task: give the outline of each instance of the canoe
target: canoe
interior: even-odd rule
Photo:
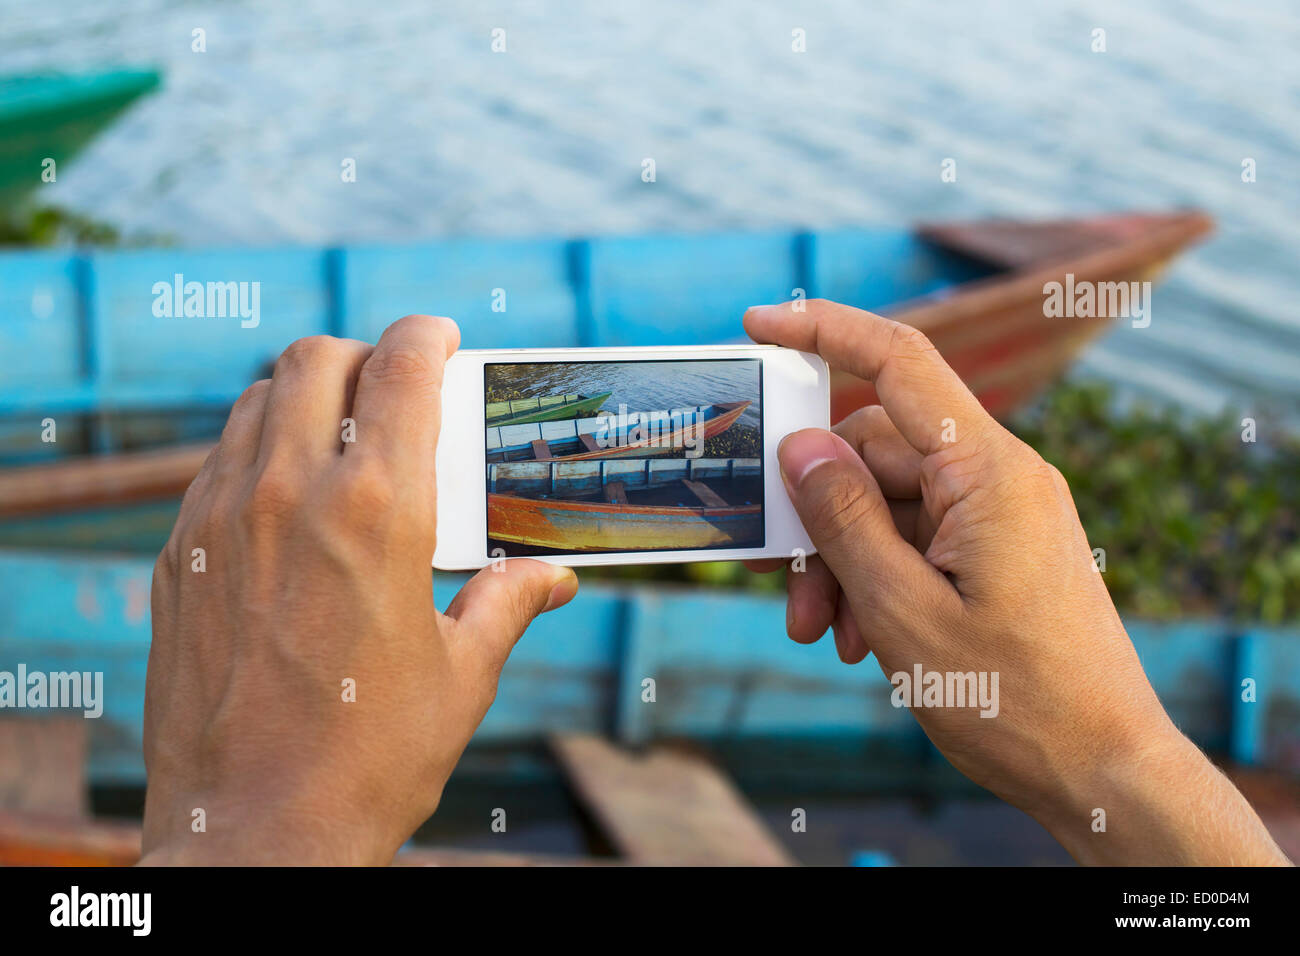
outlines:
[[[0,354],[21,359],[0,364],[0,487],[0,543],[155,553],[166,539],[168,520],[232,403],[293,338],[323,332],[373,341],[391,317],[431,307],[458,317],[465,348],[703,344],[734,340],[745,305],[789,298],[791,288],[895,316],[922,328],[992,412],[1005,417],[1048,385],[1113,319],[1049,319],[1044,316],[1044,285],[1071,276],[1084,282],[1144,281],[1211,226],[1204,214],[1106,216],[1050,223],[990,222],[818,232],[527,240],[448,240],[404,246],[353,246],[324,249],[98,251],[92,256],[56,251],[0,251]],[[151,287],[158,276],[178,273],[197,282],[248,276],[261,283],[263,299],[288,304],[253,329],[220,319],[153,321]],[[492,313],[477,289],[501,274],[516,276],[534,306],[524,314]],[[877,399],[870,384],[833,368],[832,405],[835,419]],[[58,418],[58,443],[43,443],[39,423],[48,415]]]
[[[7,210],[20,198],[40,185],[44,159],[51,158],[59,165],[69,159],[138,98],[158,87],[161,76],[153,70],[117,70],[80,75],[41,75],[0,77],[0,211]]]
[[[1044,308],[1046,289],[1051,283],[1078,286],[1152,281],[1178,252],[1211,230],[1212,220],[1196,211],[1172,214],[1130,214],[1044,222],[979,221],[970,223],[920,226],[918,237],[981,268],[992,270],[988,275],[957,287],[881,308],[879,312],[920,329],[992,414],[1002,419],[1035,397],[1062,374],[1086,346],[1100,336],[1119,315],[1105,313],[1093,318],[1048,318]],[[873,386],[841,370],[832,369],[832,421],[837,421],[858,408],[878,401]]]
[[[761,461],[757,459],[640,459],[588,462],[542,462],[497,464],[489,467],[488,526],[489,545],[502,542],[549,550],[585,552],[760,547],[764,541]],[[532,492],[532,497],[507,491]]]
[[[487,403],[484,410],[488,427],[545,422],[575,418],[585,413],[598,411],[612,393],[606,392],[590,396],[578,394],[538,397]]]
[[[586,575],[577,600],[536,620],[503,669],[499,694],[457,771],[457,779],[506,779],[520,786],[547,770],[527,750],[553,732],[610,732],[627,744],[683,738],[718,747],[747,783],[800,791],[816,782],[858,792],[887,784],[912,790],[961,781],[937,756],[911,715],[890,705],[891,685],[873,668],[845,668],[829,646],[799,646],[784,637],[785,596],[602,580]],[[151,633],[149,598],[154,556],[0,549],[0,671],[24,661],[29,671],[102,671],[107,690],[102,718],[74,721],[88,733],[87,774],[92,785],[111,787],[143,787],[142,716]],[[1207,617],[1159,623],[1126,616],[1124,623],[1153,685],[1176,723],[1202,748],[1231,755],[1235,763],[1300,772],[1294,714],[1300,713],[1300,628],[1235,627]],[[434,573],[432,591],[437,607],[444,610],[469,575]],[[657,678],[660,705],[642,704],[643,678]],[[1256,700],[1241,700],[1242,679],[1261,674]],[[20,719],[10,710],[0,712],[0,722]],[[58,715],[26,711],[31,720]]]
[[[656,456],[685,454],[687,449],[727,431],[753,402],[747,400],[678,409],[632,413],[621,417],[608,415],[557,422],[487,428],[487,462],[548,460],[575,461],[608,458]]]

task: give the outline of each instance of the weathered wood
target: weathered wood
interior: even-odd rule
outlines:
[[[723,498],[712,489],[701,481],[696,481],[688,479],[682,479],[683,483],[689,491],[707,507],[714,508],[725,508],[729,505]]]
[[[541,461],[551,460],[552,456],[548,442],[541,439],[531,441],[530,445],[535,459]]]
[[[138,824],[88,820],[54,814],[18,813],[0,810],[0,866],[128,866],[138,861],[141,851],[141,829]]]
[[[39,811],[76,817],[86,812],[86,796],[87,720],[82,716],[14,716],[11,711],[0,718],[0,810]]]
[[[669,865],[794,865],[794,859],[769,831],[735,786],[701,756],[658,746],[643,756],[634,756],[593,735],[559,735],[550,740],[577,793],[621,854],[634,864]]]
[[[993,415],[1002,417],[1026,401],[1057,377],[1081,350],[1110,326],[1110,318],[1047,319],[1043,314],[1044,286],[1073,273],[1076,282],[1148,281],[1174,254],[1210,230],[1213,222],[1203,214],[1191,212],[1169,215],[1111,217],[1073,223],[1086,234],[1070,247],[1057,236],[1064,224],[1046,224],[1047,231],[1034,236],[1035,223],[972,223],[956,227],[942,226],[922,227],[920,233],[987,261],[1018,267],[1014,272],[968,283],[948,294],[901,303],[885,311],[891,317],[920,329]],[[879,403],[872,385],[839,369],[831,369],[832,421],[839,421],[863,405]]]
[[[558,867],[581,866],[616,866],[623,865],[620,860],[589,857],[572,857],[552,855],[444,848],[420,848],[401,851],[393,861],[393,866],[492,867]]]
[[[0,470],[0,517],[76,510],[106,504],[120,504],[176,497],[182,494],[197,474],[212,446],[205,444],[183,446],[157,451],[136,452],[107,456],[71,459],[66,461]]]
[[[0,866],[130,866],[139,860],[142,846],[141,827],[136,823],[105,820],[90,820],[47,813],[20,813],[0,810]],[[423,847],[400,852],[392,863],[396,866],[561,866],[617,865],[619,861],[592,858]]]
[[[597,452],[601,451],[601,446],[597,443],[592,435],[584,432],[579,434],[578,439],[580,444],[585,451],[590,452]]]
[[[609,502],[619,504],[628,504],[628,499],[625,484],[621,481],[615,481],[607,484],[604,489],[605,499]]]
[[[917,229],[919,236],[949,249],[1001,268],[1017,269],[1080,257],[1134,240],[1171,226],[1189,228],[1194,232],[1208,228],[1208,219],[1197,213],[1170,214],[1124,214],[1083,219],[1049,220],[1044,221],[988,220],[959,223],[924,224]]]

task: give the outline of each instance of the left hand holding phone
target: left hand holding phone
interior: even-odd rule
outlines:
[[[444,363],[459,345],[459,331],[451,319],[412,315],[389,326],[375,346],[322,336],[298,340],[279,357],[271,379],[257,382],[235,404],[220,441],[187,491],[173,532],[155,567],[152,598],[153,641],[149,658],[144,723],[144,753],[148,777],[143,863],[385,863],[437,806],[446,779],[495,696],[499,673],[515,643],[535,616],[569,602],[578,589],[570,569],[521,558],[479,571],[440,614],[434,605],[428,569],[435,542],[435,452],[441,416],[440,388]]]

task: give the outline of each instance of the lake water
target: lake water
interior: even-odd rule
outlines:
[[[165,90],[142,104],[61,174],[46,198],[132,230],[166,233],[189,245],[398,240],[450,235],[574,235],[887,224],[987,215],[1044,216],[1195,206],[1214,214],[1220,226],[1213,239],[1178,261],[1156,293],[1150,329],[1120,326],[1086,354],[1074,374],[1102,376],[1206,412],[1230,401],[1251,412],[1300,409],[1300,5],[1282,0],[1227,4],[1210,0],[1011,2],[700,3],[684,0],[621,4],[579,0],[560,5],[419,2],[276,4],[171,0],[0,0],[0,73],[150,63],[165,70]],[[340,183],[341,157],[357,159],[357,183]],[[655,189],[639,180],[644,157],[657,160]],[[957,159],[957,182],[940,182],[940,163]],[[207,53],[191,52],[193,29],[206,29]],[[490,51],[493,29],[505,29],[506,53]],[[806,31],[806,53],[791,51],[794,29]],[[1257,182],[1241,181],[1245,158],[1256,161]],[[1097,28],[1105,30],[1106,53],[1091,51]]]
[[[509,393],[524,397],[572,394],[594,395],[609,392],[610,396],[603,405],[603,410],[617,416],[622,405],[626,412],[659,411],[729,402],[748,401],[752,403],[737,421],[755,428],[760,427],[760,362],[756,360],[698,360],[666,362],[594,362],[488,366],[487,381],[489,387],[510,389]]]

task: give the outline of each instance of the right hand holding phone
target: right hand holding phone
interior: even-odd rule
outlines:
[[[859,409],[829,432],[811,428],[787,436],[778,452],[788,493],[819,553],[788,575],[788,633],[797,642],[812,643],[832,627],[840,659],[855,664],[873,652],[885,672],[998,673],[997,716],[982,717],[979,707],[919,707],[913,713],[937,748],[968,777],[1039,819],[1080,861],[1142,863],[1286,862],[1247,803],[1170,721],[1149,684],[1096,566],[1065,480],[1058,471],[994,420],[918,330],[842,304],[813,300],[796,312],[792,303],[751,308],[744,319],[753,340],[818,353],[831,365],[873,382],[882,405]],[[1211,812],[1217,818],[1213,831],[1197,824]]]

